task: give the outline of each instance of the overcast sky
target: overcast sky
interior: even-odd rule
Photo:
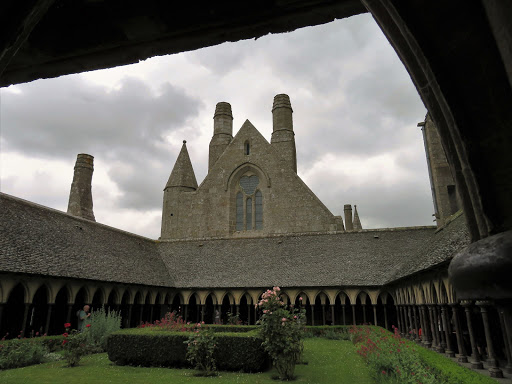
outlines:
[[[288,34],[268,35],[259,39],[224,44],[181,54],[152,58],[138,64],[33,82],[0,89],[0,191],[66,212],[75,159],[79,152],[95,156],[93,183],[94,214],[99,222],[156,239],[160,233],[163,189],[185,138],[198,182],[203,180],[207,173],[208,147],[213,131],[213,115],[217,101],[227,101],[232,105],[235,134],[246,119],[250,120],[269,142],[272,130],[272,101],[276,94],[287,93],[292,103],[299,175],[335,215],[342,214],[344,204],[357,204],[363,228],[432,225],[433,208],[421,132],[416,123],[424,120],[426,110],[406,70],[370,15],[364,14],[319,26],[304,28]]]

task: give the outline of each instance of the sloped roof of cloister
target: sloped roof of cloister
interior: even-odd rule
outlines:
[[[279,286],[288,287],[351,286],[380,286],[448,261],[470,241],[463,214],[455,215],[451,222],[440,230],[430,227],[417,227],[371,230],[349,233],[327,234],[307,234],[256,238],[216,239],[159,242],[36,204],[0,193],[0,271],[96,280],[103,281],[183,288],[239,288]]]
[[[0,194],[0,271],[76,278],[160,286],[169,286],[169,276],[166,268],[156,250],[156,243],[152,240],[80,218],[4,194]]]

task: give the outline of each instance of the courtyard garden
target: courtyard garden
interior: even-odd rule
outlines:
[[[277,380],[301,383],[406,383],[486,384],[495,383],[492,379],[462,367],[434,351],[428,350],[411,341],[401,338],[397,330],[393,333],[379,327],[369,326],[328,326],[304,327],[304,309],[286,306],[280,299],[278,286],[264,293],[258,305],[261,315],[257,326],[240,325],[235,322],[231,325],[207,325],[203,323],[189,324],[172,312],[162,319],[150,324],[141,324],[138,328],[119,330],[121,319],[117,313],[94,312],[89,323],[81,333],[70,329],[68,323],[63,335],[54,337],[44,336],[0,341],[0,383],[169,383],[217,382],[222,383],[271,383]]]

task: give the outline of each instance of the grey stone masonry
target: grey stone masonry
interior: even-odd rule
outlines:
[[[92,189],[91,185],[93,172],[94,169],[93,164],[94,157],[87,154],[78,154],[74,170],[74,174],[70,192],[67,212],[72,215],[95,221],[93,210]]]
[[[210,171],[218,159],[225,150],[234,137],[232,136],[233,130],[233,118],[230,104],[226,102],[219,102],[216,106],[214,117],[214,134],[210,142],[209,151],[209,157],[208,170]]]
[[[273,131],[271,139],[271,144],[277,151],[283,160],[285,164],[295,172],[297,172],[297,165],[295,141],[294,136],[292,115],[293,111],[291,105],[289,96],[285,94],[279,94],[274,97],[272,112],[273,116]]]

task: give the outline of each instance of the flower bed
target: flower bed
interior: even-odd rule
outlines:
[[[107,342],[107,351],[110,360],[119,365],[167,367],[189,367],[190,363],[187,359],[187,342],[191,332],[168,331],[140,328],[139,329],[123,330],[110,335]],[[211,326],[215,331],[215,339],[216,345],[214,356],[218,370],[255,372],[264,370],[268,368],[268,357],[261,346],[262,341],[258,336],[256,329],[246,332],[240,332],[240,327],[236,328],[237,332],[231,332],[230,326]],[[220,332],[223,327],[229,332]]]
[[[478,373],[462,367],[436,352],[426,349],[413,342],[401,338],[396,329],[394,334],[379,327],[367,326],[351,327],[350,333],[353,341],[357,348],[357,352],[366,362],[371,369],[377,383],[387,383],[442,384],[488,384],[495,383],[495,381]]]

